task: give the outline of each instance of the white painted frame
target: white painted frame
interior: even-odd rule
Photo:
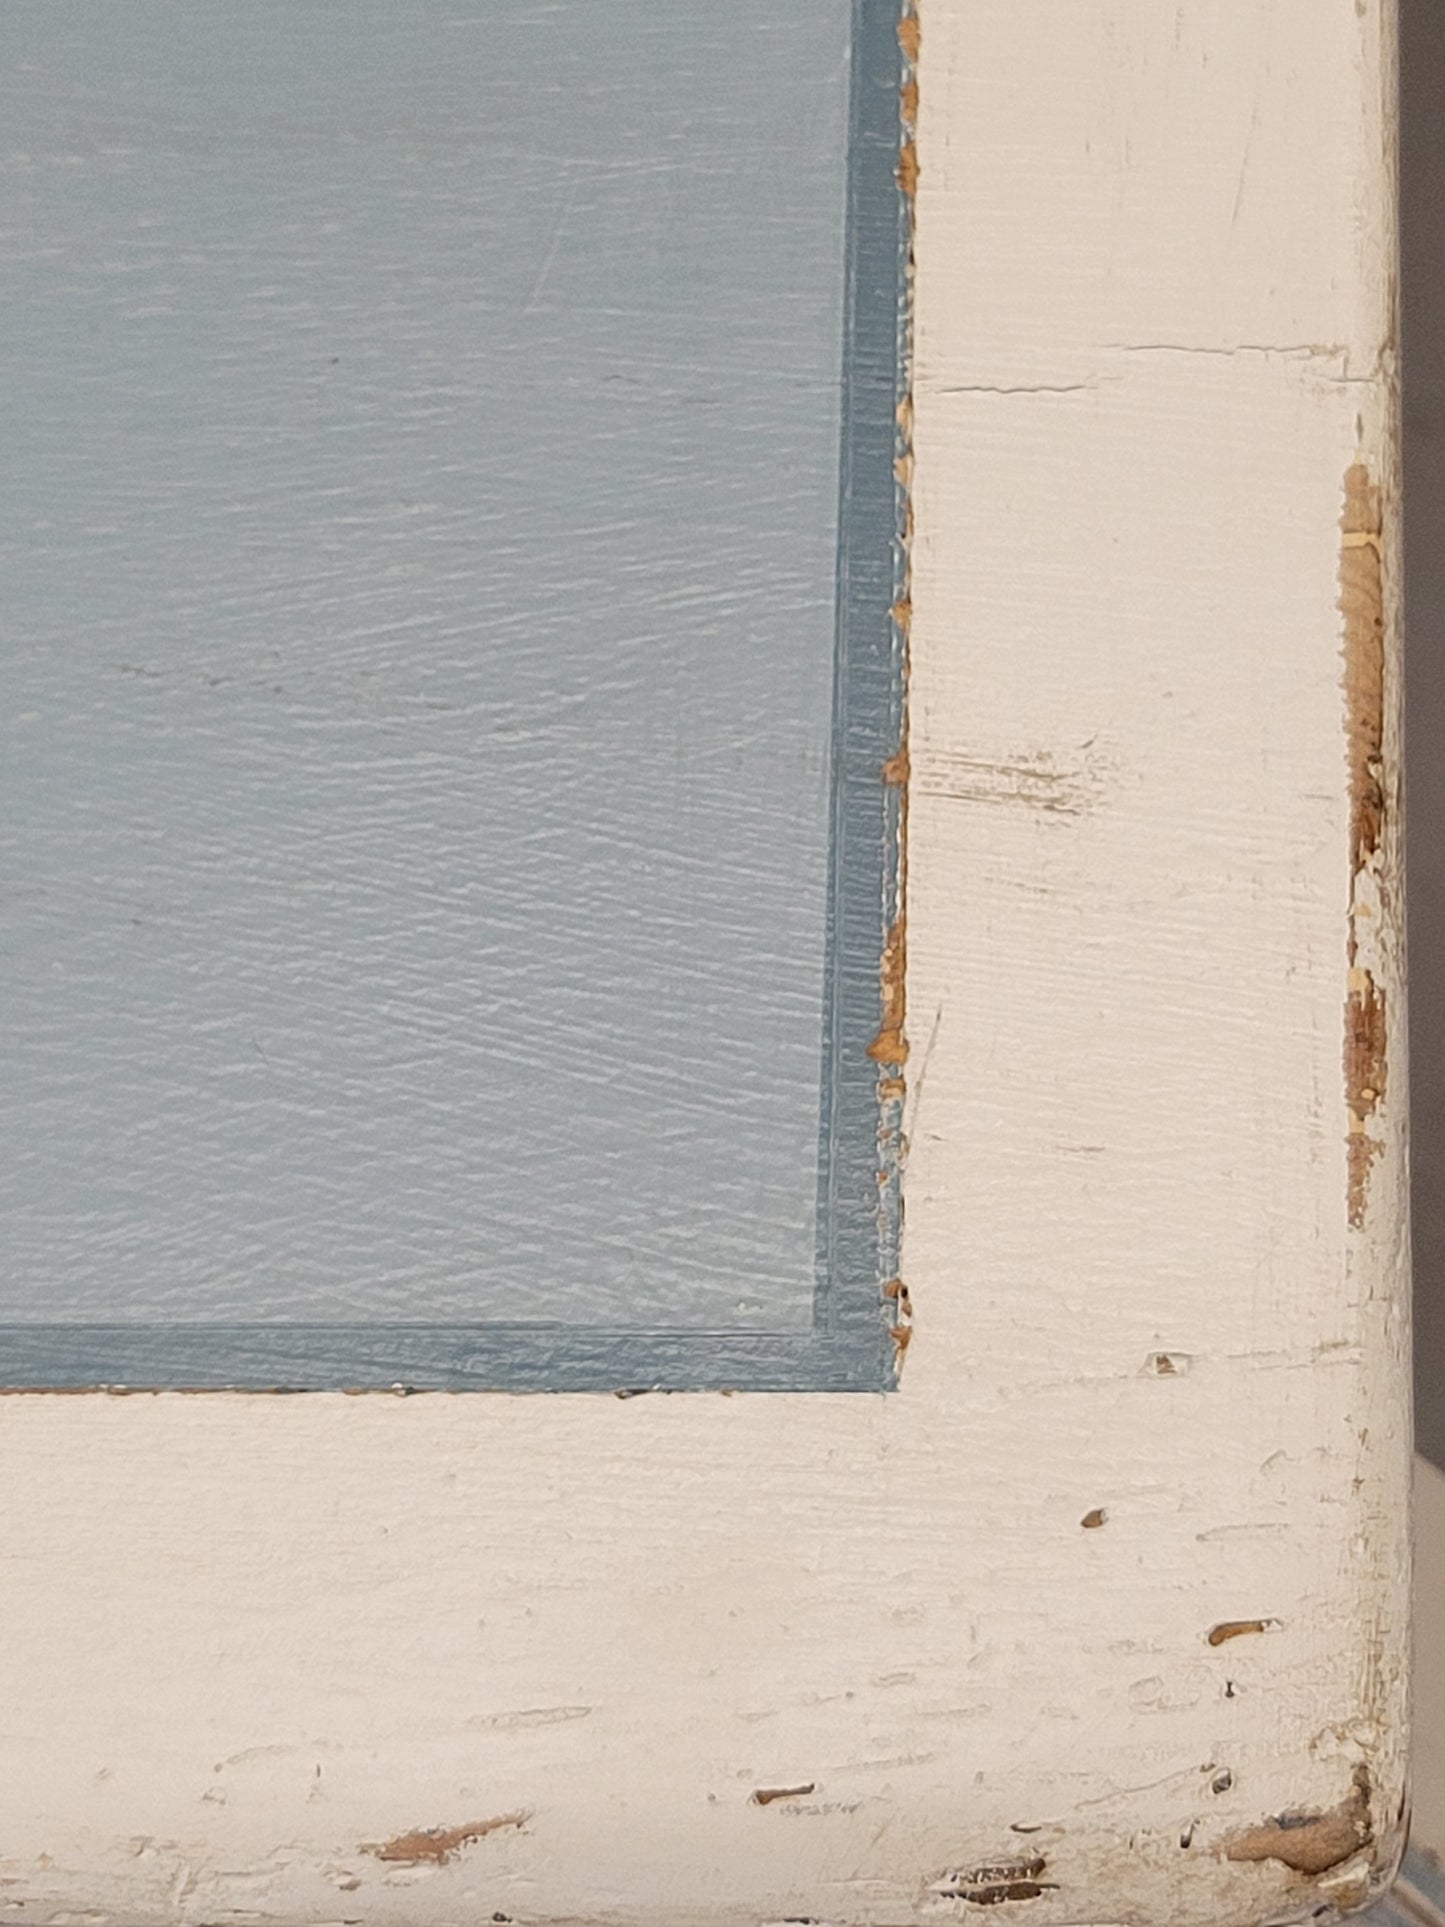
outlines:
[[[1376,654],[1377,617],[1394,637],[1393,19],[1381,0],[925,0],[918,135],[905,1278],[916,1322],[897,1394],[661,1397],[20,1395],[0,1401],[4,1710],[0,1718],[0,1904],[17,1923],[618,1921],[659,1927],[800,1917],[895,1927],[947,1918],[1234,1927],[1358,1903],[1390,1873],[1403,1837],[1408,1440],[1394,653]]]

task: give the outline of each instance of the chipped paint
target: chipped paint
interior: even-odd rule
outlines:
[[[386,1862],[414,1865],[429,1863],[437,1865],[447,1864],[470,1844],[501,1831],[522,1829],[532,1817],[530,1811],[518,1810],[454,1826],[411,1829],[381,1844],[364,1843],[360,1849]]]
[[[877,1090],[882,1198],[881,1224],[885,1267],[893,1265],[902,1225],[902,1171],[906,1150],[903,1115],[908,1086],[904,1072],[909,1052],[906,1027],[908,827],[912,772],[909,727],[909,657],[912,609],[913,455],[912,332],[914,270],[913,211],[918,179],[916,132],[919,103],[918,63],[920,39],[917,11],[911,0],[904,0],[898,31],[902,68],[900,79],[898,184],[905,201],[903,309],[900,318],[900,390],[895,406],[895,457],[897,572],[891,619],[898,671],[898,734],[896,747],[880,768],[881,779],[888,793],[895,852],[887,925],[880,958],[880,1024],[866,1052],[878,1069]],[[912,1338],[912,1307],[906,1290],[896,1277],[883,1290],[895,1313],[889,1327],[896,1378]]]
[[[1226,1621],[1215,1624],[1207,1634],[1207,1642],[1209,1646],[1216,1648],[1238,1638],[1261,1634],[1278,1629],[1280,1622],[1272,1617]]]
[[[912,1340],[914,1320],[912,1302],[907,1286],[901,1279],[895,1278],[887,1282],[883,1288],[884,1297],[892,1307],[893,1319],[890,1325],[890,1334],[895,1350],[895,1369],[901,1371],[904,1356]]]
[[[750,1803],[763,1808],[779,1801],[805,1797],[815,1792],[817,1783],[811,1781],[795,1785],[763,1787],[754,1790],[750,1797]]]
[[[904,1028],[906,1009],[906,917],[901,913],[890,926],[885,939],[880,969],[882,1020],[879,1031],[868,1047],[868,1055],[878,1064],[901,1067],[908,1060],[908,1046]]]
[[[921,48],[920,24],[917,6],[906,0],[898,27],[898,39],[903,61],[903,74],[900,92],[900,113],[902,139],[897,169],[898,187],[911,204],[916,199],[919,177],[919,167],[916,139],[919,98],[918,67]],[[910,272],[912,264],[912,252],[910,244]]]
[[[1350,971],[1346,1002],[1344,1058],[1346,1097],[1349,1115],[1348,1148],[1348,1199],[1350,1223],[1358,1228],[1363,1222],[1367,1206],[1370,1169],[1381,1148],[1381,1141],[1366,1128],[1384,1096],[1388,1072],[1386,999],[1384,991],[1368,968],[1353,966]]]
[[[911,770],[908,746],[906,740],[894,755],[885,762],[882,768],[882,778],[885,784],[891,787],[906,789],[910,780]],[[897,611],[904,608],[903,603],[895,606],[895,620],[899,620]]]
[[[1374,1844],[1374,1832],[1370,1814],[1370,1774],[1362,1764],[1355,1769],[1350,1793],[1336,1807],[1323,1811],[1311,1809],[1287,1811],[1229,1836],[1224,1843],[1225,1858],[1244,1863],[1278,1862],[1297,1873],[1313,1877],[1325,1874]]]
[[[1035,1855],[1026,1859],[979,1865],[965,1871],[951,1871],[933,1884],[931,1891],[940,1898],[954,1899],[980,1906],[992,1906],[1007,1902],[1037,1899],[1056,1889],[1057,1883],[1041,1880],[1048,1863],[1043,1855]]]
[[[1352,870],[1360,870],[1378,851],[1384,819],[1383,746],[1385,696],[1385,644],[1382,497],[1365,464],[1357,461],[1345,472],[1338,604],[1344,623],[1344,677],[1349,768],[1350,844]]]
[[[1343,1059],[1347,1111],[1347,1206],[1350,1225],[1361,1228],[1367,1211],[1371,1168],[1381,1148],[1381,1140],[1369,1127],[1386,1092],[1388,1073],[1388,1028],[1385,990],[1360,952],[1376,898],[1388,799],[1385,767],[1386,647],[1383,495],[1360,460],[1346,471],[1343,488],[1338,608],[1342,617],[1349,809],[1350,899],[1347,945],[1349,972],[1345,1008]]]

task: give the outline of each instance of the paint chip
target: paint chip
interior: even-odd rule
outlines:
[[[1355,462],[1344,477],[1338,607],[1343,620],[1343,676],[1348,775],[1351,900],[1347,947],[1349,974],[1345,1013],[1343,1057],[1347,1109],[1347,1205],[1349,1224],[1358,1229],[1365,1223],[1371,1167],[1382,1145],[1367,1127],[1385,1092],[1388,1074],[1386,993],[1359,958],[1359,928],[1369,906],[1361,902],[1361,876],[1373,869],[1383,843],[1388,801],[1385,764],[1386,652],[1384,521],[1381,492],[1364,463]]]
[[[1264,1633],[1279,1629],[1281,1622],[1273,1618],[1257,1618],[1221,1622],[1214,1625],[1207,1634],[1207,1643],[1212,1647],[1217,1648],[1236,1638]]]
[[[906,1005],[906,920],[900,913],[887,932],[880,964],[880,980],[882,1019],[879,1031],[867,1049],[867,1055],[879,1064],[901,1067],[908,1059],[908,1046],[904,1032]]]
[[[1374,1837],[1369,1808],[1370,1776],[1363,1764],[1354,1770],[1351,1793],[1336,1807],[1323,1811],[1315,1809],[1288,1811],[1230,1836],[1224,1844],[1225,1857],[1234,1862],[1259,1863],[1272,1860],[1309,1877],[1321,1876],[1373,1844]]]
[[[363,1843],[361,1850],[373,1854],[382,1861],[413,1865],[427,1863],[439,1865],[446,1864],[470,1844],[498,1831],[523,1828],[531,1817],[530,1811],[517,1810],[485,1819],[450,1827],[417,1828],[401,1834],[381,1844]]]
[[[931,1891],[939,1897],[963,1901],[976,1906],[991,1906],[1013,1901],[1033,1900],[1057,1889],[1057,1884],[1040,1878],[1048,1864],[1041,1854],[1022,1860],[980,1865],[967,1870],[952,1870],[933,1883]]]

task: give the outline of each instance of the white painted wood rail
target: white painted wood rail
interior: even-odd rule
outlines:
[[[988,1918],[1051,1927],[1244,1927],[1358,1905],[1391,1873],[1404,1828],[1408,1431],[1396,732],[1391,9],[1375,0],[924,0],[919,65],[904,1265],[914,1324],[900,1391],[882,1396],[11,1396],[0,1404],[0,1910],[19,1927],[586,1921],[664,1927],[801,1919],[883,1927]]]

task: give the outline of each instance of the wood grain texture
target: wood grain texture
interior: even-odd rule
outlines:
[[[898,1927],[996,1917],[1050,1927],[1245,1927],[1357,1904],[1392,1867],[1403,1834],[1408,1447],[1395,750],[1390,14],[1368,0],[928,1],[919,74],[905,1277],[915,1320],[900,1392],[893,1397],[0,1399],[5,1657],[3,1893],[18,1923],[585,1921],[680,1927],[798,1919]],[[1353,862],[1341,582],[1346,476],[1362,463],[1383,493],[1382,837],[1367,866]],[[1367,1122],[1377,1141],[1360,1225],[1351,1225],[1345,1027],[1353,941],[1384,991],[1390,1072]],[[388,1863],[365,1843],[456,1840],[457,1852]]]

